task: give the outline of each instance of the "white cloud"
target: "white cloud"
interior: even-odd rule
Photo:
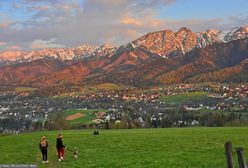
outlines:
[[[16,45],[13,45],[9,47],[8,50],[21,50],[22,48],[20,46]]]
[[[8,43],[2,41],[0,41],[0,46],[4,46]]]
[[[56,42],[56,39],[51,39],[49,40],[35,40],[31,43],[30,47],[31,49],[35,49],[50,48],[57,48],[64,47],[64,45],[53,43]]]

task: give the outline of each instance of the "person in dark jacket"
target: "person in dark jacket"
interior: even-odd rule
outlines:
[[[40,150],[41,151],[43,160],[42,163],[48,163],[49,162],[47,158],[47,154],[48,152],[47,151],[48,147],[48,143],[45,136],[42,136],[39,146]]]
[[[65,145],[63,143],[62,138],[63,140],[63,135],[61,134],[59,134],[57,138],[56,144],[58,156],[59,161],[63,161],[64,159],[64,151]]]

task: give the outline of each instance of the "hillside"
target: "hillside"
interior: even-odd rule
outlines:
[[[187,82],[191,83],[216,81],[223,82],[247,82],[247,78],[241,75],[238,81],[232,80],[234,76],[238,75],[245,72],[247,68],[248,50],[248,46],[247,39],[241,39],[243,40],[238,40],[227,43],[217,44],[193,51],[186,54],[183,58],[179,67],[172,71],[166,72],[157,78],[164,84],[169,84]]]
[[[123,130],[104,130],[100,131],[100,135],[94,136],[92,130],[84,131],[63,131],[64,137],[64,142],[70,150],[75,146],[79,149],[79,158],[74,160],[72,152],[67,149],[65,152],[65,162],[57,162],[55,147],[55,142],[58,132],[40,132],[24,134],[13,136],[0,137],[0,164],[37,164],[41,167],[61,167],[65,168],[96,167],[157,167],[184,168],[215,168],[226,167],[226,163],[224,151],[224,143],[231,140],[234,148],[240,146],[247,150],[248,144],[247,128],[173,128],[171,129],[155,129]],[[46,166],[42,166],[41,161],[41,155],[38,148],[38,144],[42,135],[46,135],[49,145],[49,151],[48,156],[50,163]],[[235,165],[239,165],[238,164],[235,156]]]
[[[215,82],[229,82],[233,83],[240,82],[247,82],[248,38],[244,38],[248,35],[247,27],[239,27],[227,32],[208,30],[205,32],[195,33],[185,27],[176,32],[168,30],[149,33],[146,35],[118,48],[112,46],[106,45],[99,47],[83,46],[74,48],[62,49],[45,49],[28,53],[26,52],[16,52],[16,58],[10,53],[6,52],[4,56],[0,54],[0,58],[12,62],[0,67],[0,82],[2,85],[15,86],[24,86],[44,89],[48,87],[59,88],[74,86],[96,85],[104,83],[111,83],[142,87],[157,86],[182,83]]]

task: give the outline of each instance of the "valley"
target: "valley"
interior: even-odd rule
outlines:
[[[39,130],[43,129],[52,130],[61,128],[66,129],[82,129],[98,127],[103,128],[154,128],[177,127],[208,126],[239,126],[248,124],[247,104],[248,100],[248,85],[244,84],[232,84],[208,83],[172,85],[164,87],[157,87],[144,89],[132,87],[119,86],[107,83],[93,87],[83,88],[68,92],[50,96],[40,96],[38,89],[22,88],[15,89],[17,90],[1,92],[0,97],[0,110],[1,118],[0,131],[4,134],[15,133],[15,131],[22,132]],[[75,119],[68,120],[67,117],[75,115]]]

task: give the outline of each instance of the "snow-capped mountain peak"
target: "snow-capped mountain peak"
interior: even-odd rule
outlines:
[[[178,56],[186,53],[197,48],[203,48],[207,46],[211,45],[215,43],[226,43],[231,41],[248,37],[248,25],[237,27],[226,31],[222,31],[211,29],[201,32],[196,33],[185,27],[181,28],[176,33],[171,30],[166,30],[154,32],[149,33],[131,42],[121,46],[118,49],[114,46],[107,44],[101,46],[97,46],[88,44],[84,44],[73,48],[47,48],[39,50],[35,50],[27,52],[23,51],[6,51],[0,53],[0,65],[13,64],[23,62],[28,62],[45,58],[46,57],[50,57],[64,61],[65,60],[78,60],[91,57],[94,58],[106,57],[110,57],[117,53],[121,52],[130,51],[138,47],[143,48],[147,50],[152,53],[159,55],[162,57]]]
[[[181,28],[176,32],[169,30],[160,31],[147,34],[138,39],[131,42],[120,47],[123,50],[130,50],[130,48],[142,47],[154,53],[163,57],[175,56],[177,55],[184,54],[196,48],[203,48],[207,46],[211,45],[215,43],[226,43],[231,41],[248,37],[248,26],[236,27],[232,29],[226,31],[222,31],[213,29],[211,29],[201,32],[196,33],[185,27]]]
[[[74,48],[47,48],[39,50],[33,50],[28,52],[18,51],[9,51],[1,52],[0,55],[0,64],[13,64],[23,62],[30,62],[36,60],[42,59],[46,57],[50,57],[64,61],[67,60],[75,60],[82,59],[90,57],[100,57],[113,54],[115,52],[116,48],[116,47],[109,45],[98,46],[86,44],[82,45],[81,45]]]

